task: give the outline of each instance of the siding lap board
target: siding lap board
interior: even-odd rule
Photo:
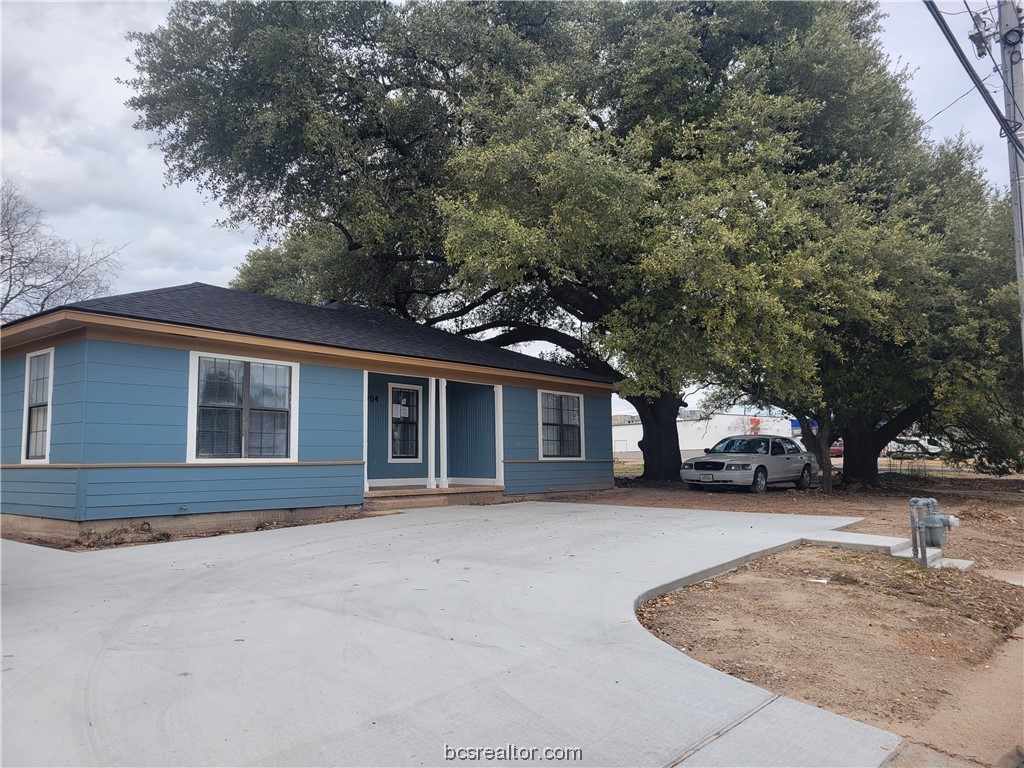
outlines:
[[[362,461],[362,371],[304,364],[299,368],[299,461]]]
[[[327,465],[315,466],[279,464],[265,466],[141,468],[92,468],[81,470],[86,475],[87,519],[100,519],[182,514],[287,509],[361,504],[363,490],[361,465]]]
[[[184,462],[186,457],[189,351],[92,340],[88,344],[87,375],[88,379],[85,418],[84,463],[161,463]]]
[[[4,359],[0,365],[0,461],[5,464],[16,464],[20,462],[22,439],[24,400],[25,355],[19,357]]]

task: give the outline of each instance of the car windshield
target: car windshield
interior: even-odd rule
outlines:
[[[735,437],[722,440],[710,449],[709,453],[765,454],[768,454],[768,440],[765,438],[755,438]]]

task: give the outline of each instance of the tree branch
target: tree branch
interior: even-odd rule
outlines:
[[[458,309],[438,315],[424,321],[426,325],[433,326],[439,323],[465,316],[474,310],[484,305],[492,298],[500,293],[500,289],[490,289],[482,294],[477,300],[466,304]]]

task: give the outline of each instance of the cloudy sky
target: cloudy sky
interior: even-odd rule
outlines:
[[[29,200],[44,210],[58,234],[86,245],[98,240],[108,246],[122,246],[125,266],[115,287],[117,293],[199,281],[225,286],[255,239],[255,231],[230,231],[214,226],[221,215],[217,205],[192,188],[164,187],[162,154],[147,146],[154,138],[132,128],[134,116],[123,104],[130,92],[115,79],[130,76],[131,45],[123,39],[128,31],[148,31],[159,25],[169,9],[166,3],[2,3],[2,174],[18,182]],[[889,16],[884,40],[892,59],[915,71],[913,87],[919,113],[927,118],[949,106],[930,123],[936,140],[963,131],[984,148],[983,160],[992,182],[1005,187],[1008,178],[1005,142],[979,96],[973,93],[948,106],[972,86],[921,1],[883,3]],[[939,3],[966,51],[973,57],[973,47],[966,40],[971,21],[962,4]],[[983,78],[992,72],[990,60],[974,62]]]

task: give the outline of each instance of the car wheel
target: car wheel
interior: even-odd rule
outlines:
[[[805,464],[796,483],[796,488],[800,490],[807,490],[811,484],[811,476],[810,467]]]
[[[763,467],[758,467],[755,472],[753,480],[748,490],[752,493],[758,494],[762,494],[766,491],[767,483],[767,470]]]

